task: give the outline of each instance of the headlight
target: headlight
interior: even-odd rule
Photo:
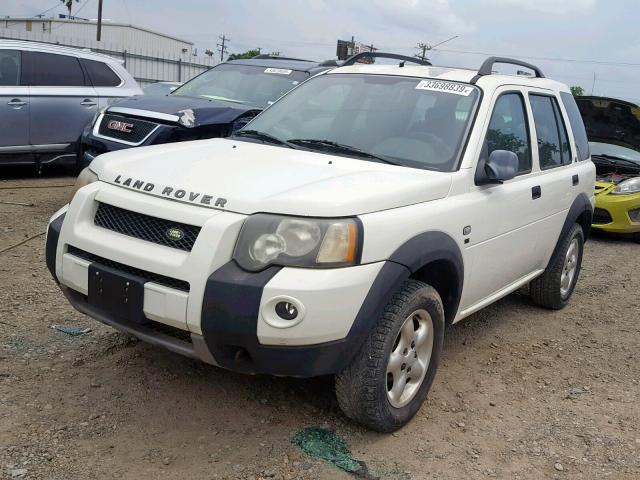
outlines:
[[[87,167],[82,170],[77,178],[72,192],[69,201],[71,201],[79,189],[94,182],[98,181],[98,176],[92,171]]]
[[[268,214],[256,214],[246,219],[235,247],[234,258],[241,267],[250,271],[259,271],[270,265],[321,268],[355,265],[359,260],[362,240],[361,224],[354,219],[315,219],[299,217],[286,217]]]
[[[640,177],[628,179],[619,183],[615,188],[612,193],[617,194],[629,194],[636,193],[640,192]]]

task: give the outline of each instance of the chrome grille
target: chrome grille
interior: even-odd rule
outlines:
[[[200,227],[185,224],[155,217],[131,211],[100,202],[94,220],[95,225],[126,235],[154,243],[186,251],[191,251],[200,231]]]
[[[123,141],[134,143],[140,143],[159,125],[155,123],[134,118],[111,114],[104,114],[98,130],[99,134],[103,136],[113,138],[114,140]],[[112,122],[116,122],[120,125],[127,125],[128,132],[108,127]]]

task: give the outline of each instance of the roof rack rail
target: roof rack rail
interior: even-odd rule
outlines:
[[[350,66],[354,64],[359,60],[366,58],[389,58],[399,60],[401,60],[401,66],[404,66],[404,62],[409,62],[414,63],[425,66],[433,66],[429,61],[420,59],[419,58],[396,54],[391,53],[377,52],[363,52],[354,55],[345,60],[342,64],[342,66]]]
[[[474,84],[483,76],[491,75],[493,72],[493,68],[496,63],[500,63],[514,65],[524,67],[532,70],[535,74],[535,78],[545,78],[545,76],[541,70],[535,65],[515,59],[504,57],[493,57],[493,56],[486,59],[481,66],[476,76],[470,82]]]
[[[311,60],[309,60],[297,58],[287,57],[275,55],[265,54],[260,54],[251,58],[252,59],[269,59],[278,60],[295,61],[299,61],[314,62]]]

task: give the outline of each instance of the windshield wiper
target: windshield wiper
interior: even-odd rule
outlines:
[[[640,169],[640,162],[636,162],[636,161],[616,156],[607,154],[592,154],[592,157],[602,158],[610,163],[616,164],[620,164],[629,165],[635,168]]]
[[[296,149],[297,147],[289,142],[278,138],[270,134],[256,130],[240,130],[233,134],[233,137],[245,137],[257,139],[262,141],[279,145],[285,146],[289,148]]]
[[[360,157],[367,158],[394,165],[400,165],[400,164],[384,157],[367,152],[353,146],[343,144],[329,140],[313,139],[289,139],[288,143],[299,145],[313,150],[330,151],[336,153],[342,153]]]

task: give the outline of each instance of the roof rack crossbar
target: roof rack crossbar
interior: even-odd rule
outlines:
[[[366,58],[387,58],[399,60],[403,62],[408,62],[415,63],[420,65],[429,66],[433,66],[429,61],[420,59],[419,58],[396,54],[391,53],[377,52],[363,52],[354,55],[345,60],[342,64],[342,66],[350,66],[355,64],[359,60]]]
[[[535,73],[536,78],[545,78],[545,76],[539,67],[532,64],[515,59],[504,57],[496,57],[492,56],[485,60],[478,71],[478,74],[472,79],[471,83],[475,84],[480,77],[492,74],[494,65],[497,63],[509,64],[524,67],[530,69]]]

